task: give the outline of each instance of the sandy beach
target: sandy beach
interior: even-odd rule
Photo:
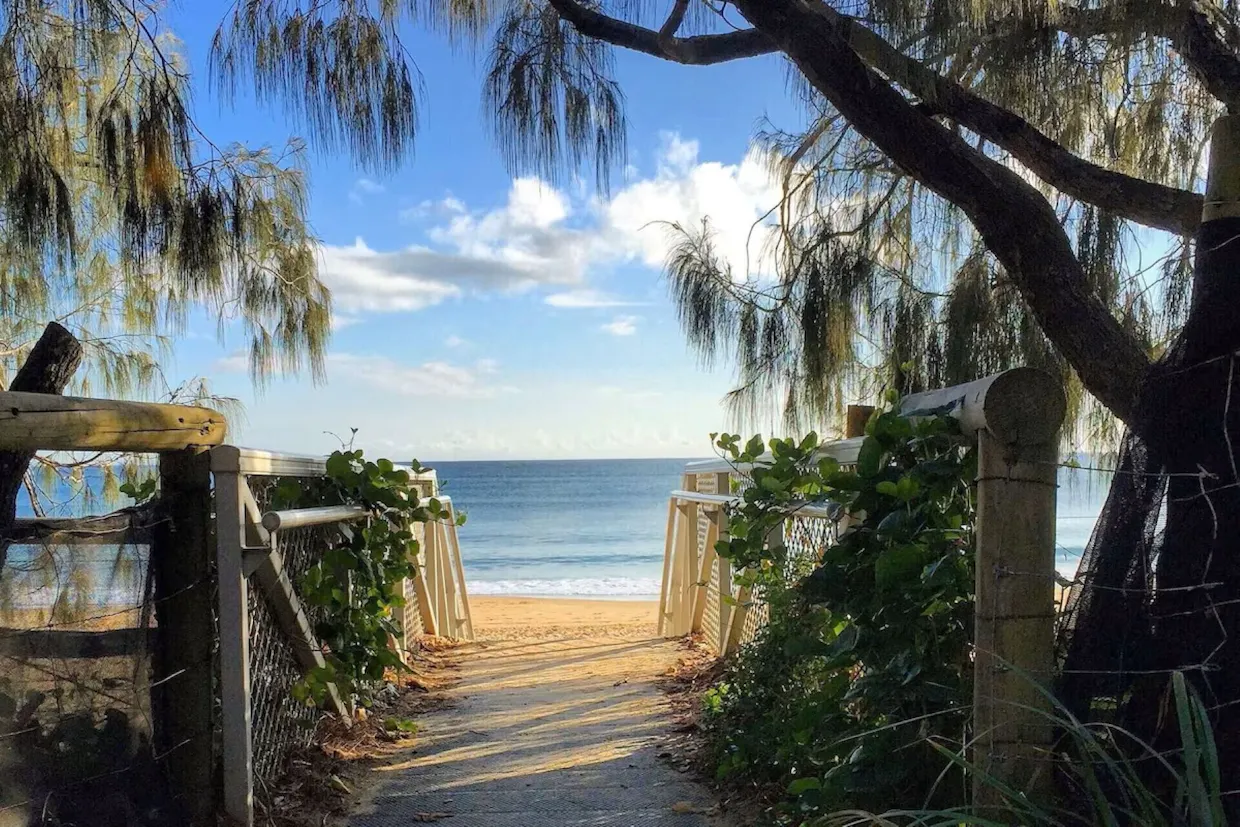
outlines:
[[[470,601],[476,635],[480,638],[493,640],[568,637],[646,639],[655,637],[657,601],[635,601],[485,596],[471,596]]]

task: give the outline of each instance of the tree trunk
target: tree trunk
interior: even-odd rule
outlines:
[[[1240,116],[1223,117],[1215,127],[1205,211],[1197,239],[1192,303],[1187,321],[1167,356],[1150,370],[1138,406],[1138,428],[1168,476],[1165,533],[1157,565],[1153,614],[1156,666],[1148,680],[1134,692],[1136,724],[1150,735],[1160,719],[1176,741],[1174,716],[1168,721],[1161,701],[1167,685],[1165,670],[1182,669],[1194,680],[1213,715],[1225,790],[1240,785],[1240,473],[1240,455],[1240,319],[1240,138]]]
[[[7,390],[48,394],[62,394],[83,359],[83,349],[80,343],[67,329],[55,322],[51,322],[33,347]],[[29,463],[34,456],[35,451],[0,451],[0,577],[7,559],[8,537],[14,524],[17,501]]]

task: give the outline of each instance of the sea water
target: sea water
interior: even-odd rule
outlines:
[[[469,517],[459,533],[466,578],[472,594],[581,597],[613,599],[654,599],[659,593],[665,538],[669,492],[680,487],[685,459],[512,461],[447,462],[433,463],[448,495]],[[0,609],[49,605],[68,591],[79,606],[108,606],[139,601],[145,582],[145,552],[97,545],[53,548],[54,566],[45,565],[47,551],[28,546],[11,547],[5,573],[0,574]],[[1064,468],[1059,473],[1056,533],[1056,567],[1064,577],[1072,577],[1101,507],[1110,475]],[[29,516],[28,506],[19,510]]]
[[[459,533],[466,578],[472,594],[655,599],[659,591],[666,529],[668,493],[678,487],[687,459],[553,461],[447,462],[433,464],[455,506],[467,512],[469,518]],[[1106,493],[1107,475],[1063,467],[1059,473],[1056,567],[1068,579],[1073,575]]]

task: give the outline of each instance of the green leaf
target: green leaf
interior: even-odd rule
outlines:
[[[793,780],[788,786],[787,791],[789,795],[795,796],[799,796],[807,792],[821,790],[822,786],[820,779],[813,777],[804,777]]]
[[[910,579],[919,577],[924,565],[924,553],[921,547],[910,544],[894,546],[883,551],[875,561],[875,583],[881,588],[887,588]]]
[[[857,473],[862,479],[872,478],[879,472],[882,462],[884,451],[878,440],[873,437],[867,437],[859,450],[857,465]]]

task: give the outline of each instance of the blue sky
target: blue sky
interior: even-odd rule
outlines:
[[[219,343],[212,320],[200,319],[177,346],[171,375],[208,375],[216,392],[243,399],[247,418],[234,429],[234,441],[257,447],[303,452],[324,452],[336,444],[329,434],[358,427],[360,445],[397,459],[700,456],[709,453],[708,433],[732,426],[720,401],[730,384],[730,369],[702,370],[683,340],[660,273],[666,234],[650,222],[713,218],[734,261],[744,267],[746,235],[752,222],[774,204],[774,189],[749,139],[762,116],[791,127],[801,120],[788,98],[782,66],[771,57],[711,68],[679,67],[639,55],[619,54],[618,76],[627,97],[630,166],[615,176],[608,196],[572,179],[557,188],[533,178],[516,179],[505,169],[481,111],[481,57],[453,50],[437,37],[410,29],[405,40],[425,80],[416,156],[389,178],[364,172],[343,156],[312,150],[311,219],[322,244],[322,276],[333,289],[338,323],[330,348],[328,384],[315,387],[308,378],[275,380],[262,395],[249,388],[237,334]],[[227,5],[213,2],[179,5],[171,19],[196,76],[195,118],[216,141],[279,145],[302,130],[282,113],[243,102],[225,109],[205,85],[208,41]]]

